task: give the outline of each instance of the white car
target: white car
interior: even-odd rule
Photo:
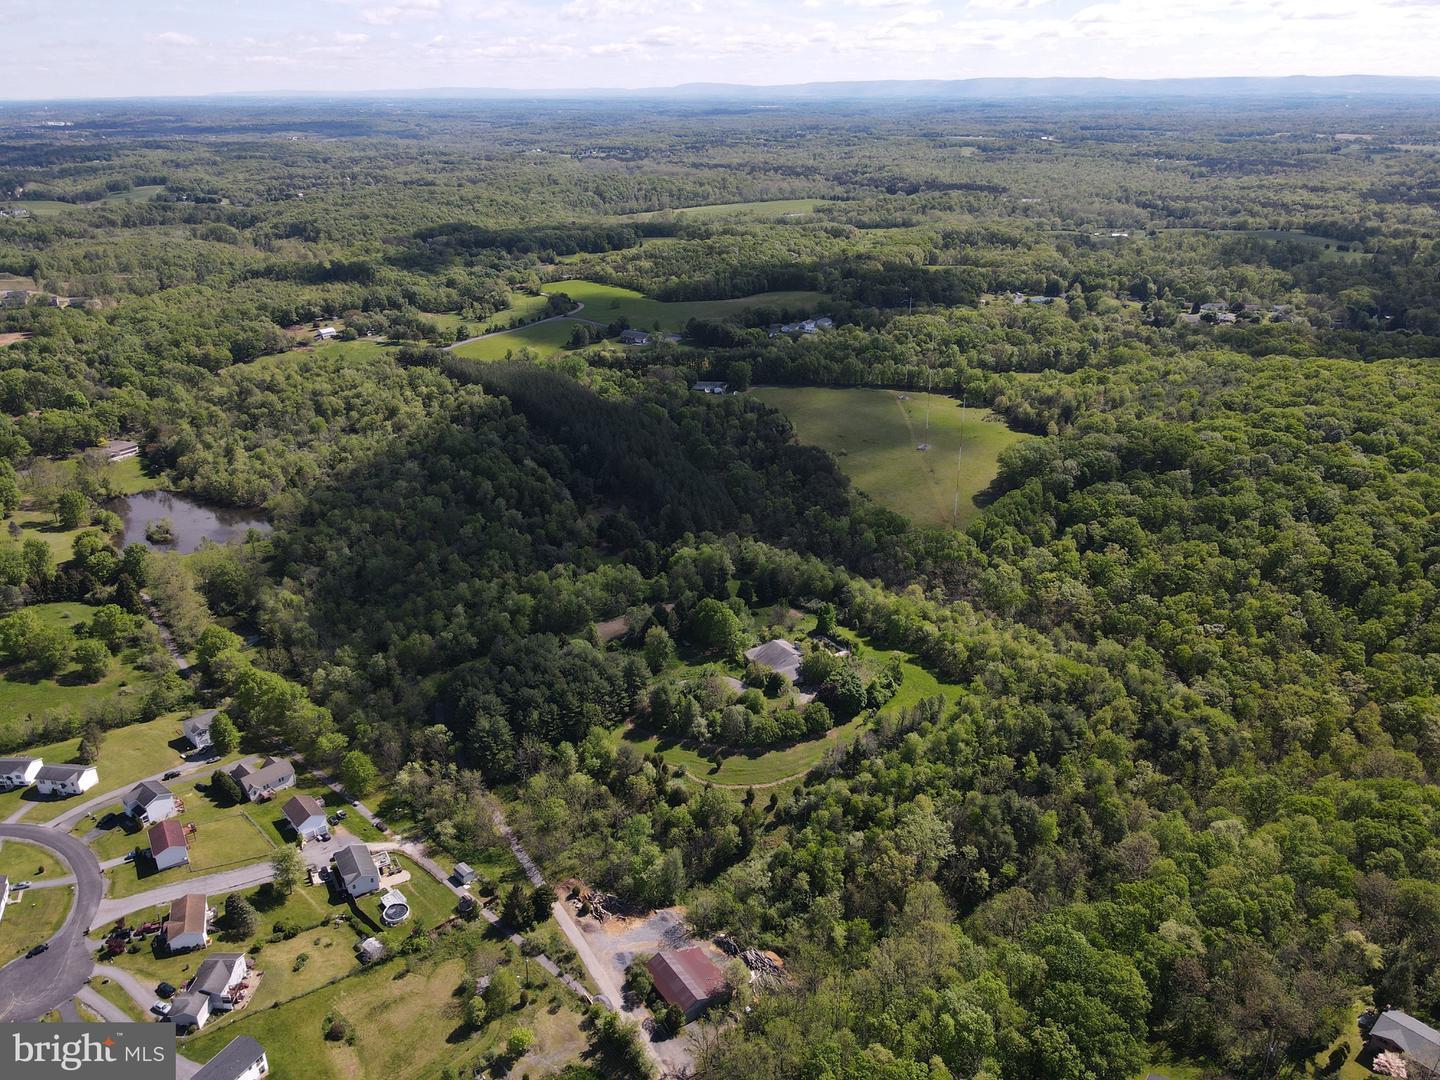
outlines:
[[[164,1016],[168,1015],[171,1009],[171,1003],[164,1001],[157,1001],[151,1007],[152,1012],[160,1016]]]
[[[26,880],[14,883],[11,886],[12,891],[16,891],[26,889],[32,885],[31,881]]]

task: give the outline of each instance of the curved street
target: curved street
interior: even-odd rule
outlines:
[[[0,824],[0,838],[26,841],[49,849],[68,865],[75,880],[75,900],[60,930],[50,939],[50,950],[34,958],[20,957],[0,969],[0,1021],[17,1022],[37,1020],[74,997],[86,983],[93,968],[93,955],[85,937],[102,898],[103,882],[98,861],[86,843],[62,831],[41,825]]]

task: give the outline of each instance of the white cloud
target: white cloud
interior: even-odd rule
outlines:
[[[148,36],[147,40],[154,44],[173,47],[194,47],[200,44],[198,39],[190,35],[173,31],[169,31]]]
[[[370,35],[363,33],[337,32],[332,37],[337,44],[346,45],[360,45],[370,41]]]
[[[367,8],[360,13],[360,20],[370,25],[387,26],[405,22],[430,20],[439,17],[442,5],[440,0],[396,0],[394,2],[377,7]]]

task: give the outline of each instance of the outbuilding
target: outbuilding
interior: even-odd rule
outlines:
[[[727,986],[723,972],[698,945],[679,950],[660,953],[650,958],[645,965],[657,990],[666,1002],[681,1009],[687,1020],[692,1020],[726,992]]]

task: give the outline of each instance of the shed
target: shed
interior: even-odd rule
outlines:
[[[657,954],[645,963],[658,992],[667,1002],[681,1009],[688,1020],[692,1019],[726,991],[727,985],[722,971],[699,946],[692,946],[681,950]]]

